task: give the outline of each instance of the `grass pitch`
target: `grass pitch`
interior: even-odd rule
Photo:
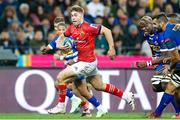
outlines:
[[[86,119],[95,120],[135,120],[133,119],[140,120],[145,120],[150,119],[146,117],[147,113],[129,113],[124,113],[121,112],[117,113],[109,113],[101,118],[96,118],[95,115],[97,114],[93,113],[93,116],[89,118],[85,117],[80,117],[80,114],[62,114],[53,115],[41,114],[25,114],[21,113],[13,114],[5,114],[7,113],[0,114],[0,120],[8,120],[6,119],[13,120],[44,120],[88,120]],[[163,113],[162,118],[158,119],[159,120],[172,120],[171,115],[172,117],[173,113]]]

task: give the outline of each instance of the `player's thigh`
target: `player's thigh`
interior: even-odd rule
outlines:
[[[168,82],[165,92],[166,91],[167,93],[174,94],[176,88],[177,88],[174,83],[175,82],[172,81]]]
[[[61,82],[65,82],[70,79],[71,80],[75,78],[76,77],[76,73],[69,67],[66,67],[66,68],[59,72],[59,74],[57,76],[57,80]]]
[[[180,70],[178,69],[173,69],[175,70],[171,73],[170,78],[171,76],[171,80],[167,85],[166,92],[173,93],[174,92],[176,88],[180,86]]]
[[[98,74],[91,76],[87,77],[88,82],[97,90],[101,90],[99,91],[104,90],[105,90],[105,85],[102,80],[102,76],[99,74]]]
[[[166,88],[168,82],[171,80],[170,77],[162,75],[153,75],[152,79],[151,77],[151,81],[152,87],[154,92],[164,92]]]

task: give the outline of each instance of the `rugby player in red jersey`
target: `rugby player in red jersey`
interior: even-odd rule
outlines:
[[[109,45],[108,55],[109,55],[111,59],[114,59],[115,55],[114,43],[113,40],[111,31],[107,28],[101,25],[91,24],[83,20],[84,13],[84,9],[79,6],[75,5],[71,7],[71,16],[72,24],[69,26],[64,34],[65,36],[69,36],[73,37],[74,40],[76,40],[76,45],[78,52],[78,62],[77,62],[61,71],[58,76],[57,78],[59,86],[59,91],[61,95],[62,105],[63,106],[65,105],[64,104],[66,92],[65,92],[67,87],[66,82],[74,77],[77,77],[77,80],[74,81],[77,83],[76,86],[80,92],[82,96],[83,96],[91,103],[96,107],[98,111],[96,117],[100,117],[105,114],[107,113],[107,111],[99,102],[95,97],[88,92],[85,77],[89,83],[97,90],[106,92],[122,98],[128,102],[132,109],[133,111],[135,107],[134,102],[134,94],[131,92],[126,93],[122,90],[111,84],[103,83],[102,80],[101,76],[98,72],[97,65],[97,61],[96,57],[94,53],[94,38],[99,34],[104,34]]]
[[[90,117],[91,115],[88,104],[87,100],[82,96],[81,95],[77,89],[74,85],[73,81],[72,83],[68,84],[68,89],[67,87],[66,95],[71,101],[71,106],[70,113],[77,113],[81,107],[83,109],[82,113],[83,112],[81,116],[84,117],[82,116]],[[65,38],[61,39],[58,39],[60,35],[64,34],[64,33],[66,29],[66,25],[64,19],[64,18],[57,16],[54,21],[54,27],[56,34],[56,35],[53,39],[47,46],[43,46],[41,47],[41,51],[44,53],[48,53],[48,51],[53,49],[53,50],[57,48],[57,44],[59,44],[64,45],[62,44],[66,41],[73,41],[72,38],[62,36]],[[67,54],[61,53],[63,52],[62,50],[58,51],[58,54],[54,54],[55,58],[56,59],[60,60],[58,59],[64,60],[66,66],[72,64],[77,61],[77,52],[76,48],[73,47],[69,54],[65,53]],[[53,112],[57,113],[59,109],[55,110]],[[62,110],[61,113],[66,112],[65,108],[63,112]],[[57,89],[57,86],[55,82],[55,86]],[[50,111],[49,109],[48,111]],[[60,41],[61,40],[63,41]],[[77,98],[78,97],[80,98]]]

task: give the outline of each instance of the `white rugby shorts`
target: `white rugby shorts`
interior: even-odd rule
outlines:
[[[94,62],[85,62],[81,61],[77,62],[72,65],[68,66],[78,75],[76,76],[84,76],[85,78],[89,76],[92,76],[98,74],[97,61],[96,59]]]

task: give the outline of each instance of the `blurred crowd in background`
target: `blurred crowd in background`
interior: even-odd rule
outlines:
[[[0,49],[9,49],[13,51],[16,55],[23,54],[41,54],[40,49],[41,45],[46,45],[52,40],[55,35],[55,32],[53,26],[53,21],[56,16],[60,16],[64,17],[67,25],[71,23],[69,12],[71,6],[75,4],[79,5],[83,7],[85,11],[85,20],[91,23],[101,24],[107,27],[112,30],[117,55],[151,55],[147,44],[143,37],[143,33],[139,29],[138,25],[138,21],[142,16],[147,15],[155,16],[161,12],[165,12],[167,14],[176,13],[180,13],[180,0],[0,0]],[[105,55],[108,49],[108,45],[104,36],[98,35],[95,39],[95,53],[98,55]]]

